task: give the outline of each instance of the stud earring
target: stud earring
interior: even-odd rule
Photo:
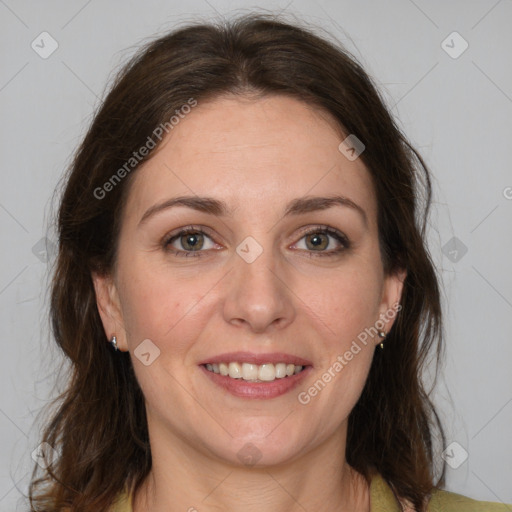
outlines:
[[[115,351],[116,351],[120,350],[118,349],[116,336],[112,336],[111,340],[110,341],[111,345],[114,347]]]
[[[387,335],[386,332],[382,331],[379,331],[378,334],[380,338],[381,338],[383,342]],[[381,351],[384,347],[384,345],[382,341],[380,344]]]

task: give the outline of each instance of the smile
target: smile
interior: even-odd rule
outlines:
[[[304,366],[300,365],[296,365],[289,363],[276,363],[278,364],[268,363],[259,365],[245,362],[241,363],[235,362],[213,364],[207,363],[205,366],[208,371],[228,377],[232,379],[242,379],[249,382],[270,382],[277,379],[281,379],[295,375],[303,371]]]

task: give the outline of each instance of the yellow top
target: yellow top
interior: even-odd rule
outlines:
[[[428,512],[512,512],[512,505],[489,502],[477,501],[455,493],[441,490],[434,490],[428,507]],[[370,512],[402,512],[401,508],[394,495],[390,487],[382,477],[378,472],[371,480],[370,491]],[[111,512],[133,512],[129,494],[123,491],[119,496],[115,504],[111,509]]]

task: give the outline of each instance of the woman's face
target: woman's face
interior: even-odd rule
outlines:
[[[343,449],[347,418],[362,392],[376,345],[381,342],[372,326],[389,331],[393,322],[393,307],[399,300],[404,276],[384,276],[378,242],[377,206],[370,176],[360,158],[349,159],[338,148],[343,139],[331,118],[293,98],[274,96],[256,100],[227,97],[199,104],[172,129],[155,155],[137,171],[127,200],[120,234],[117,264],[112,280],[94,276],[99,306],[107,337],[116,334],[120,350],[128,350],[145,399],[151,441],[167,451],[179,450],[237,464],[275,464],[295,460],[333,442]],[[282,377],[294,362],[305,367],[301,373]],[[218,371],[229,372],[229,376],[207,370],[206,363],[220,364]],[[189,199],[170,205],[171,200],[185,197]],[[189,226],[191,232],[180,235],[180,231]]]

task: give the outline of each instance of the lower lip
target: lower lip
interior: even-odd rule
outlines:
[[[267,382],[251,382],[241,379],[235,379],[212,372],[208,370],[201,364],[200,367],[213,382],[226,390],[235,396],[243,398],[260,399],[269,399],[277,397],[289,392],[302,382],[312,368],[311,366],[306,366],[300,373],[286,377]]]

